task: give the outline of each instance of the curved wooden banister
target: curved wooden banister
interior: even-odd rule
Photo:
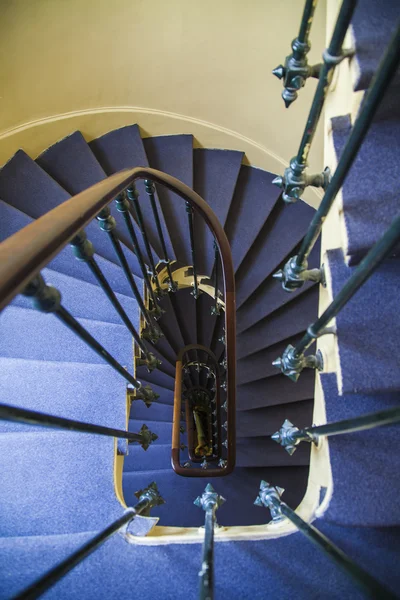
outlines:
[[[191,350],[199,350],[208,354],[211,358],[216,367],[217,384],[217,393],[219,390],[219,384],[218,363],[217,359],[210,349],[200,344],[192,344],[181,349],[177,357],[175,379],[174,404],[173,420],[172,441],[171,463],[174,470],[177,474],[187,477],[219,477],[227,475],[233,471],[235,465],[236,451],[236,441],[235,420],[236,416],[235,395],[235,388],[229,388],[229,382],[227,389],[227,421],[228,425],[227,434],[227,456],[226,465],[221,468],[211,468],[204,470],[197,468],[189,468],[183,467],[180,463],[180,429],[182,398],[182,384],[183,360],[185,354]],[[217,415],[220,425],[220,405],[218,400],[217,405]],[[227,376],[229,381],[229,372],[227,369]],[[229,389],[233,390],[233,394],[230,394]],[[221,432],[221,428],[219,426],[219,436]]]
[[[151,168],[138,167],[119,172],[96,184],[58,206],[10,237],[0,244],[0,310],[7,306],[18,293],[22,292],[35,276],[83,229],[119,194],[139,179],[148,179],[169,189],[191,205],[204,219],[211,231],[217,244],[221,260],[224,288],[225,310],[225,334],[226,344],[228,415],[229,426],[228,435],[229,463],[226,468],[218,470],[215,475],[227,474],[233,470],[235,462],[235,423],[236,415],[235,402],[236,350],[235,346],[236,336],[235,280],[230,246],[223,228],[209,205],[194,191],[176,178]],[[204,476],[214,476],[213,470],[204,471]],[[184,475],[190,476],[187,468]]]

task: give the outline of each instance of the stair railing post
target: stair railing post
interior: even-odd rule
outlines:
[[[205,533],[202,552],[202,559],[201,568],[199,572],[199,600],[213,600],[214,594],[214,529],[216,525],[216,519],[215,515],[216,511],[226,500],[221,496],[217,494],[211,484],[207,484],[202,496],[197,497],[194,504],[205,511]]]
[[[221,309],[218,301],[219,299],[219,289],[218,285],[219,281],[219,259],[220,261],[218,246],[214,239],[214,246],[215,256],[214,265],[215,263],[214,271],[214,275],[215,279],[214,284],[214,297],[215,301],[213,306],[211,308],[211,315],[219,316]]]
[[[378,242],[373,246],[365,257],[355,269],[351,276],[331,303],[318,319],[308,328],[306,333],[296,346],[288,345],[282,356],[271,363],[291,379],[297,381],[302,370],[308,367],[323,370],[323,360],[319,350],[315,356],[305,356],[304,352],[320,337],[325,334],[334,333],[334,329],[328,327],[329,323],[345,306],[379,266],[392,252],[400,239],[400,216],[398,216]]]
[[[281,445],[291,456],[295,451],[298,444],[304,441],[318,445],[320,437],[326,437],[350,433],[357,432],[384,426],[396,424],[400,422],[400,408],[397,407],[380,411],[340,421],[317,426],[315,425],[301,429],[298,428],[286,418],[281,428],[270,437]]]
[[[295,203],[300,199],[306,187],[310,186],[326,188],[329,182],[329,169],[325,169],[322,173],[307,176],[304,172],[307,166],[308,156],[317,127],[335,67],[345,58],[353,54],[351,52],[342,50],[342,45],[356,5],[356,0],[343,0],[329,46],[323,53],[323,63],[320,71],[318,84],[304,131],[297,155],[291,159],[289,167],[285,171],[283,176],[274,179],[273,183],[282,189],[282,198],[287,203]]]
[[[194,211],[190,203],[186,201],[186,211],[188,216],[189,234],[190,236],[191,254],[193,270],[193,288],[192,295],[196,300],[200,294],[198,286],[197,272],[196,255],[194,237]]]
[[[257,506],[269,508],[273,522],[280,522],[286,518],[290,520],[295,526],[308,540],[312,542],[329,558],[349,576],[362,591],[370,597],[388,600],[395,600],[396,597],[390,591],[367,572],[359,566],[314,526],[306,522],[294,511],[286,504],[282,502],[280,498],[284,490],[265,481],[261,481],[259,493],[254,503]]]
[[[299,90],[305,85],[307,78],[311,77],[318,79],[321,67],[320,63],[313,66],[308,65],[307,55],[311,48],[309,36],[314,15],[318,0],[306,0],[303,13],[298,37],[293,40],[291,46],[293,53],[286,57],[284,66],[280,65],[271,72],[279,79],[283,79],[284,89],[281,94],[287,109],[293,101],[297,99]]]

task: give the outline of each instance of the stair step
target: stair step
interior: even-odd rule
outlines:
[[[123,378],[108,365],[77,363],[79,362],[50,362],[13,358],[0,358],[0,386],[2,390],[2,402],[7,404],[93,424],[124,429],[125,425],[124,413],[126,392],[126,386]],[[33,426],[9,422],[0,421],[0,431],[31,431]],[[43,431],[41,427],[34,428]]]
[[[145,366],[136,368],[136,377],[141,381],[146,380],[152,387],[155,385],[159,386],[173,392],[175,384],[175,378],[169,374],[162,370],[164,366],[164,362],[160,367],[150,373]]]
[[[287,453],[283,447],[278,444],[268,436],[259,437],[241,438],[237,440],[236,449],[236,461],[237,467],[284,467],[305,466],[309,464],[310,460],[310,444],[304,444],[300,445],[295,453],[291,456]]]
[[[108,176],[124,169],[136,167],[140,166],[145,167],[149,166],[142,139],[141,138],[138,125],[134,124],[111,131],[89,143],[90,148]],[[140,180],[134,183],[139,194],[141,209],[145,223],[147,236],[151,245],[154,250],[156,255],[162,257],[162,250],[155,223],[150,202],[144,186],[144,182]],[[167,245],[169,242],[169,235],[162,217],[161,212],[160,219]],[[146,257],[146,248],[142,245],[142,251]],[[138,239],[141,240],[141,234],[137,231]]]
[[[377,527],[391,527],[400,525],[400,518],[398,509],[400,493],[400,484],[397,471],[393,466],[393,453],[398,443],[398,424],[364,431],[329,437],[329,451],[333,482],[333,495],[324,516],[325,520],[348,526]],[[335,374],[321,374],[321,378],[326,408],[327,422],[335,422],[398,406],[400,398],[399,393],[392,393],[368,395],[356,394],[342,396],[338,394]]]
[[[342,210],[341,217],[343,225],[344,251],[349,257],[350,265],[358,262],[389,227],[399,210],[400,204],[398,197],[397,181],[393,174],[397,171],[397,158],[400,152],[400,121],[382,121],[371,125],[355,161],[342,187]],[[333,137],[336,155],[340,157],[351,129],[350,117],[346,116],[332,119]],[[396,253],[400,252],[399,245]]]
[[[179,308],[175,300],[175,293],[170,293],[164,296],[163,296],[159,303],[160,306],[165,312],[158,321],[160,327],[165,337],[176,354],[183,348],[185,344],[182,335],[179,322],[177,316],[179,313]]]
[[[156,421],[146,419],[145,423],[150,430],[154,433],[158,435],[158,439],[152,445],[169,445],[169,453],[171,448],[172,427],[172,423],[168,422]],[[138,432],[144,423],[142,419],[129,419],[129,431]],[[130,446],[130,451],[132,450],[133,446]]]
[[[124,462],[124,473],[134,471],[142,471],[155,470],[172,469],[171,462],[171,442],[168,444],[157,444],[152,445],[145,451],[139,446],[130,446],[128,456],[125,457]]]
[[[173,417],[173,405],[154,401],[149,408],[140,400],[132,403],[130,415],[130,420],[134,419],[145,424],[149,421],[161,421],[172,423]],[[151,384],[154,390],[157,388]]]
[[[186,288],[177,291],[174,296],[174,300],[177,311],[176,312],[185,345],[187,345],[195,342],[197,338],[196,316],[197,308],[197,303],[192,294],[192,288]]]
[[[357,66],[357,76],[354,85],[354,91],[366,90],[369,86],[374,75],[391,36],[395,29],[399,15],[399,7],[397,2],[392,0],[384,0],[378,3],[373,0],[363,0],[357,4],[352,20],[351,25],[355,41],[356,50],[355,59]]]
[[[105,524],[119,517],[122,508],[115,495],[114,488],[114,439],[94,435],[65,432],[33,432],[29,433],[8,433],[0,436],[0,455],[2,479],[0,490],[0,504],[2,508],[2,518],[0,524],[0,536],[24,536],[72,533],[88,529],[101,530]],[[13,466],[10,470],[10,456],[13,457]]]
[[[318,306],[319,290],[317,286],[313,286],[298,297],[295,302],[292,302],[278,310],[237,336],[237,347],[238,359],[248,356],[266,348],[303,331],[317,318],[318,312]]]
[[[238,178],[231,207],[225,226],[225,230],[231,246],[232,257],[235,271],[237,271],[245,256],[252,246],[279,197],[280,191],[271,183],[275,176],[268,172],[242,165]]]
[[[311,369],[306,369],[302,373],[300,378],[296,383],[281,373],[274,376],[238,386],[237,391],[237,410],[247,410],[305,400],[313,397],[314,393],[314,386],[315,372]]]
[[[237,310],[237,332],[241,333],[262,319],[266,318],[270,314],[293,301],[303,293],[315,285],[313,282],[307,282],[300,288],[291,292],[284,290],[280,282],[273,278],[272,273],[251,295]],[[308,263],[308,268],[315,268],[321,266],[320,253],[320,240],[318,240],[310,255]],[[287,261],[291,257],[296,255],[296,250],[292,254],[288,255],[274,271],[275,273],[279,269],[283,269]]]
[[[131,503],[135,492],[147,485],[152,480],[156,481],[159,489],[167,503],[152,510],[152,516],[160,516],[160,525],[169,526],[198,527],[204,524],[204,514],[193,503],[197,496],[202,494],[207,483],[211,483],[217,492],[225,498],[226,502],[218,511],[217,515],[218,523],[223,526],[247,525],[262,524],[268,522],[270,513],[257,507],[253,503],[258,492],[261,479],[271,481],[287,490],[285,494],[285,500],[292,508],[296,508],[304,495],[306,489],[308,473],[308,468],[303,466],[289,466],[280,468],[268,467],[243,468],[237,467],[229,477],[215,478],[187,478],[176,475],[173,470],[143,471],[123,473],[123,489],[126,502]]]
[[[141,378],[140,380],[144,386],[147,385],[151,385],[152,389],[160,396],[157,400],[157,403],[173,405],[174,401],[174,391],[170,389],[160,386],[154,383],[150,383],[146,378]]]
[[[289,343],[295,345],[304,335],[305,331],[296,335],[277,343],[277,344],[237,361],[237,386],[247,383],[250,383],[255,381],[277,375],[278,371],[272,364],[275,359],[282,355]]]
[[[227,220],[244,154],[237,151],[214,149],[202,149],[198,148],[193,151],[194,171],[194,179],[193,188],[211,207],[220,223],[224,227]],[[198,259],[198,272],[207,275],[211,275],[214,264],[213,236],[203,220],[197,218],[195,229],[195,241]]]
[[[336,317],[337,338],[340,366],[339,387],[340,393],[371,393],[400,390],[400,376],[398,358],[400,351],[400,322],[398,318],[398,290],[400,278],[400,262],[390,258],[380,266]],[[336,297],[355,269],[345,266],[342,250],[327,251],[327,262],[328,284],[331,289],[332,297]]]
[[[265,280],[270,275],[274,272],[283,259],[294,249],[304,236],[315,212],[313,208],[301,201],[293,205],[288,205],[280,198],[263,225],[236,274],[237,292],[237,306],[240,307]]]
[[[250,410],[237,411],[237,417],[236,432],[238,440],[243,437],[250,438],[264,436],[270,436],[275,432],[280,429],[285,419],[289,419],[292,422],[299,428],[309,427],[312,423],[313,409],[313,399],[306,400],[276,405]]]
[[[94,364],[105,364],[104,360],[53,315],[19,307],[9,306],[3,311],[1,319],[2,333],[0,344],[0,356],[11,358],[20,358],[49,361],[57,361],[78,362]],[[79,323],[102,345],[118,361],[124,366],[131,368],[133,357],[131,335],[124,325],[119,325],[84,319],[78,319]],[[22,338],[17,331],[25,333]]]
[[[153,168],[159,170],[175,177],[190,187],[193,188],[193,135],[173,135],[171,136],[157,136],[144,139],[143,142],[149,165]],[[191,264],[190,245],[188,222],[185,204],[182,198],[158,184],[157,191],[161,208],[160,213],[164,220],[166,230],[170,232],[167,236],[168,243],[167,248],[170,260],[174,256],[184,264]]]

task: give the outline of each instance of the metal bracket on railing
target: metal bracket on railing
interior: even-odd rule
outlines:
[[[297,263],[297,255],[288,260],[283,269],[278,270],[277,272],[273,274],[273,278],[281,281],[283,289],[288,292],[291,292],[302,287],[306,281],[312,281],[320,284],[324,287],[326,287],[326,283],[324,267],[323,264],[320,268],[308,269],[308,261],[306,259],[300,267]]]
[[[141,444],[142,449],[146,451],[152,443],[158,439],[158,435],[154,433],[151,432],[145,424],[144,423],[139,431],[139,433],[142,437],[142,442],[139,442],[140,446]]]
[[[162,332],[159,327],[152,326],[151,329],[147,324],[142,330],[141,334],[142,338],[149,341],[153,344],[156,344],[158,340],[165,336]]]
[[[160,397],[157,393],[153,391],[149,384],[145,386],[141,385],[138,389],[128,387],[128,393],[131,392],[130,397],[131,401],[138,400],[142,400],[149,409],[153,401]]]
[[[194,503],[197,507],[201,508],[205,511],[209,510],[214,508],[217,509],[226,502],[226,499],[218,494],[215,490],[211,484],[207,484],[207,485],[202,495],[197,497]]]
[[[295,347],[289,344],[285,350],[282,356],[272,362],[273,366],[281,370],[282,373],[291,379],[296,382],[304,368],[312,368],[321,371],[323,368],[323,358],[320,350],[317,351],[315,355],[309,355],[305,356],[303,353],[299,355],[295,354]]]
[[[322,173],[310,175],[306,175],[304,172],[307,164],[299,164],[296,157],[293,157],[290,162],[290,166],[285,169],[283,176],[278,176],[271,182],[283,190],[282,195],[283,200],[289,204],[297,202],[301,197],[306,187],[311,186],[326,189],[330,180],[330,170],[327,166]]]
[[[297,38],[292,41],[292,46],[293,53],[286,57],[284,65],[280,65],[271,72],[279,79],[283,81],[284,89],[281,94],[287,109],[293,101],[297,99],[299,90],[305,85],[307,78],[317,78],[318,80],[322,64],[317,64],[313,66],[308,66],[308,61],[306,56],[310,49],[310,45],[306,43],[302,43]]]
[[[283,446],[290,456],[295,452],[297,445],[302,441],[306,441],[317,444],[317,437],[300,429],[295,426],[287,419],[286,419],[279,431],[275,432],[271,437],[274,441]]]
[[[280,498],[285,490],[278,486],[271,486],[267,481],[262,480],[260,484],[260,488],[259,493],[254,503],[257,506],[269,508],[273,522],[282,522],[285,518],[280,509],[273,501],[274,499],[280,502]]]
[[[158,368],[162,363],[162,361],[156,358],[156,357],[153,353],[149,352],[145,358],[141,358],[137,357],[136,360],[136,366],[138,367],[142,366],[146,366],[149,373]]]

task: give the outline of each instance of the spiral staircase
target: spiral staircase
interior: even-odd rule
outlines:
[[[165,502],[150,512],[175,540],[172,544],[155,535],[149,544],[115,535],[46,593],[48,598],[113,598],[125,594],[181,599],[194,596],[200,560],[199,543],[185,542],[184,533],[203,524],[203,515],[192,501],[204,491],[205,477],[181,477],[170,465],[177,355],[192,343],[208,348],[218,360],[222,381],[225,373],[224,310],[215,310],[217,298],[223,297],[222,275],[218,276],[213,236],[204,221],[195,217],[192,237],[185,205],[171,190],[157,185],[156,201],[166,253],[178,288],[169,290],[163,247],[144,183],[137,185],[147,236],[140,237],[141,223],[134,222],[142,252],[154,261],[164,291],[158,298],[160,339],[149,341],[140,308],[104,230],[94,221],[85,229],[97,261],[123,309],[159,364],[150,370],[136,360],[139,348],[88,268],[66,247],[41,271],[45,281],[59,290],[66,309],[115,359],[158,396],[148,407],[104,360],[50,314],[36,311],[29,296],[17,295],[1,315],[0,364],[2,399],[6,404],[72,419],[137,432],[144,423],[157,437],[144,453],[140,445],[118,450],[114,439],[0,421],[1,466],[0,507],[0,598],[12,599],[41,575],[68,556],[135,502],[135,494],[155,480]],[[294,597],[364,598],[345,577],[297,533],[270,539],[246,539],[246,527],[265,524],[267,514],[253,503],[262,479],[285,489],[284,501],[295,510],[303,500],[309,480],[310,444],[300,445],[292,457],[270,438],[287,418],[301,428],[312,424],[316,371],[307,368],[295,384],[271,364],[291,344],[295,344],[318,315],[320,285],[310,281],[289,295],[273,277],[298,250],[315,210],[303,201],[290,205],[283,203],[280,190],[272,183],[276,175],[245,164],[243,152],[197,148],[191,134],[142,138],[138,124],[129,124],[88,142],[79,130],[46,149],[36,160],[20,149],[0,171],[0,242],[5,240],[61,204],[114,174],[136,166],[149,167],[175,177],[198,193],[207,203],[224,229],[231,248],[236,287],[237,359],[236,380],[236,466],[231,475],[207,478],[227,501],[217,513],[220,527],[240,529],[243,537],[218,544],[215,555],[216,598]],[[326,513],[316,520],[319,529],[393,591],[398,591],[398,479],[389,462],[397,440],[395,428],[384,428],[329,443],[334,492]],[[328,422],[398,404],[396,290],[397,258],[385,263],[336,322],[340,372],[317,375],[323,389]],[[396,86],[387,97],[342,192],[346,245],[325,254],[328,289],[335,296],[361,258],[386,227],[399,206],[386,170],[381,173],[386,202],[381,222],[376,222],[379,194],[370,198],[366,209],[360,179],[366,180],[372,154],[382,147],[394,173],[393,148],[398,146],[398,117],[393,101]],[[365,1],[353,19],[359,71],[356,89],[367,90],[397,12],[395,4],[377,8]],[[112,206],[117,235],[146,308],[151,305],[141,266],[116,204]],[[350,117],[333,119],[333,141],[338,158],[352,125]],[[192,467],[188,447],[188,404],[180,415],[181,463]],[[195,360],[185,373],[189,384],[208,386]],[[320,267],[320,241],[312,249],[308,268]],[[390,358],[378,357],[383,339],[390,345]],[[384,316],[375,293],[378,285],[386,302]],[[193,295],[193,276],[200,293]],[[157,277],[152,277],[153,292],[157,291]],[[368,330],[362,328],[369,314]],[[369,52],[374,37],[375,53]]]

